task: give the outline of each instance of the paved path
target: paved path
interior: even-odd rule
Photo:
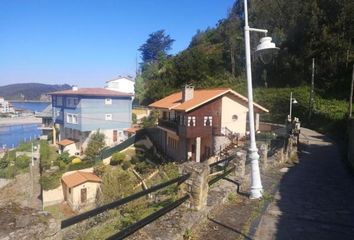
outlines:
[[[323,135],[311,130],[303,129],[300,141],[304,144],[298,165],[290,169],[280,182],[279,189],[274,201],[270,205],[262,219],[256,233],[255,238],[261,240],[275,239],[279,240],[288,239],[299,239],[303,240],[310,239],[318,239],[322,240],[331,239],[345,240],[354,239],[354,177],[348,173],[341,162],[339,153],[336,145]]]

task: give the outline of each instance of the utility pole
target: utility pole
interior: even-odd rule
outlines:
[[[352,116],[352,108],[353,96],[354,80],[354,65],[353,63],[353,67],[352,78],[350,92],[349,107],[349,118],[353,117]]]
[[[311,83],[311,87],[309,103],[309,113],[308,120],[312,119],[311,118],[314,102],[314,83],[315,67],[315,58],[312,58],[312,70]]]

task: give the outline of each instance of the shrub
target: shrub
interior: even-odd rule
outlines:
[[[5,178],[7,179],[14,178],[16,174],[16,167],[14,166],[9,166],[9,167],[2,169],[0,169],[0,178]]]
[[[24,169],[28,167],[29,167],[30,159],[28,156],[24,155],[19,155],[21,156],[16,157],[15,164],[16,167],[20,169]]]
[[[148,172],[149,172],[150,168],[150,165],[144,161],[142,161],[138,163],[135,166],[135,170],[139,172],[140,174],[144,174]]]
[[[131,159],[131,163],[135,165],[136,164],[139,162],[140,162],[140,161],[139,157],[135,156],[134,155]]]
[[[122,164],[124,159],[125,159],[126,155],[124,153],[116,152],[118,153],[114,153],[112,156],[110,163],[110,165],[114,165],[113,166]]]
[[[105,135],[98,130],[98,131],[92,134],[90,138],[89,142],[85,151],[85,154],[87,159],[92,161],[95,160],[96,157],[101,151],[105,146]]]
[[[97,176],[102,177],[106,171],[107,170],[107,166],[101,162],[102,163],[100,163],[96,166],[94,168],[94,172]]]
[[[73,164],[76,164],[81,163],[81,159],[77,157],[71,160],[72,165]]]
[[[62,175],[62,172],[58,172],[48,175],[42,175],[40,178],[40,183],[44,191],[45,190],[49,190],[54,189],[58,187],[59,187],[60,183],[60,179]]]
[[[125,170],[129,169],[131,166],[131,162],[129,161],[124,161],[122,165],[122,169]]]
[[[92,167],[94,164],[94,162],[88,161],[83,161],[79,163],[73,164],[74,163],[70,163],[68,166],[67,171],[71,171],[83,169]]]
[[[7,167],[9,163],[8,159],[5,157],[1,159],[0,160],[0,169],[3,169]]]
[[[58,156],[57,160],[64,162],[66,164],[68,164],[70,161],[70,157],[68,152],[66,151],[62,153]]]

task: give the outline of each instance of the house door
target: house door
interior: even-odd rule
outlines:
[[[117,137],[118,133],[117,130],[113,130],[113,142],[117,142]]]
[[[81,191],[81,203],[85,203],[87,199],[87,188],[82,188]]]

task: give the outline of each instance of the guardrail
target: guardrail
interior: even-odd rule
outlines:
[[[181,176],[159,184],[147,189],[133,194],[129,196],[115,201],[101,206],[78,215],[64,220],[61,223],[61,229],[66,228],[82,221],[88,219],[106,211],[120,206],[125,204],[163,188],[176,183],[179,185],[185,181],[190,177],[190,174],[186,174]],[[114,235],[107,239],[121,239],[133,233],[141,228],[147,224],[153,221],[159,217],[167,213],[181,204],[189,198],[189,196],[185,196],[173,202],[154,213],[139,221],[131,225]]]

